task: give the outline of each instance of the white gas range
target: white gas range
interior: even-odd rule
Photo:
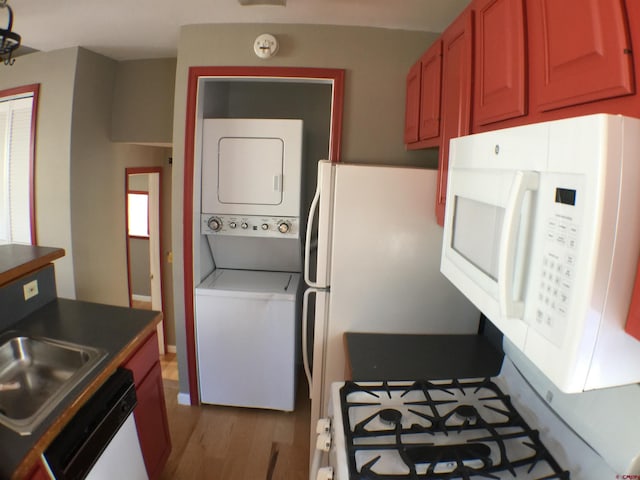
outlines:
[[[342,382],[333,384],[329,409],[329,422],[324,423],[328,432],[319,434],[319,445],[329,451],[324,467],[313,469],[310,478],[314,480],[487,479],[593,479],[640,478],[640,385],[634,385],[570,395],[561,393],[506,341],[505,358],[500,374],[493,378],[394,382]],[[317,467],[323,462],[316,455]]]

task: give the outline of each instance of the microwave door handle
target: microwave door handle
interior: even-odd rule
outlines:
[[[539,185],[539,173],[530,171],[517,171],[509,197],[505,214],[500,244],[500,253],[498,271],[498,289],[500,308],[502,315],[508,318],[523,318],[524,312],[524,306],[523,302],[513,298],[514,270],[519,221],[519,217],[526,192],[537,190]]]
[[[317,294],[317,290],[313,288],[307,288],[303,294],[302,307],[302,320],[301,331],[302,349],[303,365],[309,388],[309,398],[312,398],[312,374],[309,361],[308,342],[308,310],[309,296],[312,294]]]

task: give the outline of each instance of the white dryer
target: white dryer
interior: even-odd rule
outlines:
[[[203,126],[201,188],[201,233],[206,234],[217,266],[223,268],[283,271],[300,271],[302,258],[300,222],[301,208],[302,135],[303,121],[298,119],[204,119]]]
[[[217,269],[196,288],[195,296],[196,318],[196,338],[200,399],[204,403],[283,410],[291,412],[294,408],[297,373],[299,336],[298,301],[301,284],[300,273],[246,271]]]

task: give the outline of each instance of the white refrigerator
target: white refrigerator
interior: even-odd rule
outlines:
[[[343,334],[348,332],[436,334],[462,334],[477,333],[480,313],[439,271],[443,231],[436,221],[432,206],[435,198],[437,171],[406,167],[335,164],[323,160],[318,163],[318,185],[309,213],[305,251],[305,280],[308,286],[303,298],[303,362],[310,386],[311,406],[311,436],[314,443],[316,421],[326,414],[331,383],[345,379],[345,356]],[[315,294],[315,324],[307,329],[309,299]],[[311,229],[317,215],[317,251],[313,252]],[[309,335],[313,335],[312,352],[307,346]],[[312,263],[312,253],[316,253],[315,269]]]

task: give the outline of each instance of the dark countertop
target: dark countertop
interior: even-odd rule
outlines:
[[[345,333],[348,363],[353,381],[370,381],[393,380],[401,381],[423,379],[473,378],[494,376],[498,374],[502,364],[503,354],[493,346],[487,337],[480,335],[428,335]]]
[[[102,384],[142,343],[151,334],[162,317],[159,312],[140,310],[62,299],[56,299],[26,317],[10,328],[34,336],[42,336],[89,346],[105,350],[108,354],[95,369],[56,407],[35,432],[28,436],[22,436],[5,427],[0,424],[0,479],[25,478],[41,454],[69,420]]]
[[[52,261],[65,256],[65,252],[62,248],[57,248],[15,244],[0,245],[0,285],[3,285],[17,278],[46,265]]]

